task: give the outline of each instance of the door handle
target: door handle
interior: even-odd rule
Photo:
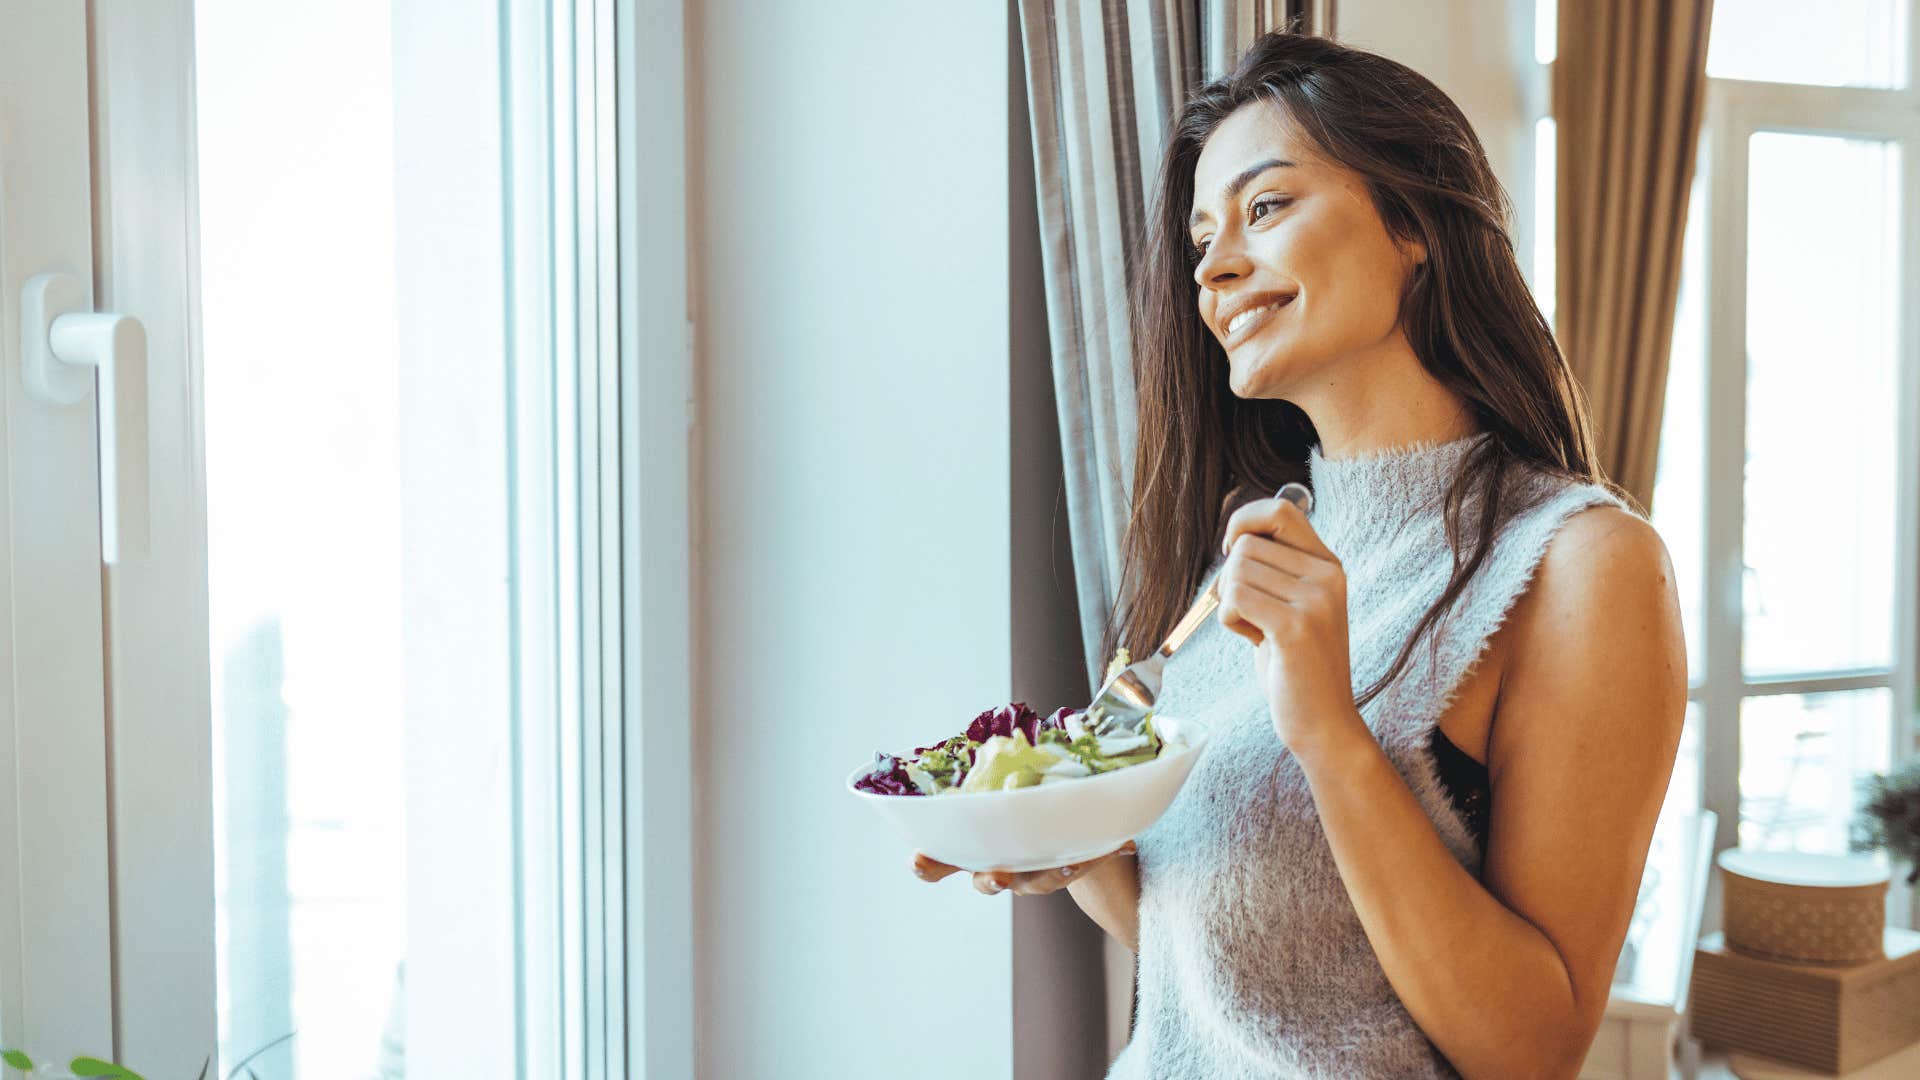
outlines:
[[[131,315],[91,312],[85,285],[70,273],[43,273],[29,280],[22,292],[22,353],[25,380],[30,396],[52,406],[79,404],[97,381],[102,560],[111,565],[147,554],[150,524],[147,346],[143,325]]]

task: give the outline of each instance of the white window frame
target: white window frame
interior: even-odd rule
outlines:
[[[1706,504],[1704,511],[1699,679],[1689,690],[1702,715],[1702,802],[1720,815],[1716,848],[1739,846],[1740,709],[1749,697],[1887,688],[1892,697],[1889,761],[1896,766],[1920,750],[1915,713],[1916,668],[1920,666],[1920,634],[1916,634],[1920,576],[1920,322],[1913,313],[1920,310],[1920,88],[1864,89],[1779,84],[1710,78],[1700,166],[1705,172],[1706,216],[1706,342],[1703,428]],[[1751,135],[1765,131],[1874,139],[1898,146],[1902,157],[1899,283],[1898,371],[1895,559],[1891,663],[1883,667],[1750,676],[1743,669],[1744,476],[1747,384],[1746,325],[1748,150]],[[1888,906],[1897,920],[1912,923],[1911,898],[1898,881]],[[1914,40],[1909,37],[1909,72],[1913,71]],[[1821,510],[1812,505],[1808,517],[1817,521]]]
[[[71,405],[53,405],[30,396],[22,378],[21,290],[37,274],[59,270],[79,278],[99,308],[94,278],[95,234],[89,191],[94,162],[89,137],[87,13],[82,5],[53,0],[17,0],[5,7],[0,53],[0,614],[0,903],[0,1040],[35,1057],[99,1051],[112,1040],[111,841],[108,811],[103,589],[94,394]]]
[[[1717,814],[1715,850],[1739,846],[1740,705],[1747,697],[1888,688],[1892,696],[1889,760],[1895,766],[1920,752],[1920,557],[1920,316],[1920,189],[1920,9],[1908,0],[1905,71],[1908,85],[1893,89],[1846,88],[1709,78],[1699,160],[1704,200],[1688,212],[1706,215],[1704,403],[1700,434],[1705,474],[1698,631],[1701,655],[1694,658],[1688,699],[1698,708],[1701,728],[1700,786],[1702,807]],[[1745,415],[1748,140],[1756,130],[1880,139],[1899,146],[1902,157],[1899,360],[1898,447],[1892,663],[1880,668],[1748,677],[1742,659]],[[1536,120],[1551,117],[1551,63],[1534,65],[1524,88]],[[1887,907],[1894,922],[1920,926],[1920,893],[1908,889],[1896,874]],[[1534,206],[1528,226],[1552,230],[1554,206]],[[1517,0],[1531,20],[1540,9],[1536,0]],[[1708,903],[1707,920],[1717,924],[1718,903]]]
[[[695,1075],[694,874],[692,671],[694,666],[692,607],[695,391],[687,213],[686,6],[678,0],[616,0],[615,146],[618,182],[620,469],[623,650],[624,814],[626,1060],[631,1076],[688,1077]]]

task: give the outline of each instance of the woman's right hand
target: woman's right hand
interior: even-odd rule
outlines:
[[[975,890],[991,895],[1010,890],[1019,895],[1045,895],[1083,879],[1103,864],[1117,857],[1132,855],[1136,850],[1134,841],[1129,840],[1118,849],[1097,858],[1064,866],[1028,872],[996,871],[974,872],[972,876]],[[924,881],[932,882],[941,880],[959,871],[957,867],[940,862],[920,853],[915,853],[912,871]]]

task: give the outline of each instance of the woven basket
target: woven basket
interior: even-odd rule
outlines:
[[[1781,852],[1729,850],[1718,856],[1723,876],[1723,917],[1726,945],[1737,952],[1763,959],[1806,964],[1853,964],[1884,957],[1885,900],[1890,874],[1869,859]]]

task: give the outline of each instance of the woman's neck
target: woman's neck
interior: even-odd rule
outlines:
[[[1325,374],[1312,384],[1286,396],[1307,413],[1319,437],[1321,455],[1329,460],[1379,452],[1419,443],[1443,443],[1470,436],[1480,430],[1464,401],[1429,374],[1401,334],[1396,334],[1369,353],[1348,357],[1328,366]]]

